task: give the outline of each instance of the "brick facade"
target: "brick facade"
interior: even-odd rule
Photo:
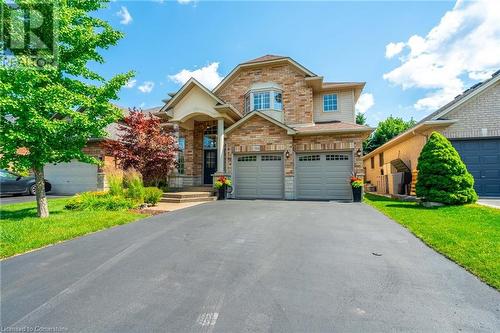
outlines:
[[[483,92],[473,97],[467,102],[446,114],[443,118],[459,120],[455,123],[441,132],[448,138],[462,138],[485,137],[491,137],[500,136],[500,82],[497,82],[494,86],[489,88]]]
[[[283,102],[284,124],[292,124],[313,123],[313,93],[312,88],[308,87],[303,73],[290,64],[282,65],[266,66],[258,68],[248,69],[243,69],[216,93],[223,100],[232,105],[243,114],[244,110],[244,98],[253,83],[273,82],[280,85],[283,90]]]
[[[225,166],[226,172],[231,173],[232,167],[232,157],[233,153],[253,152],[283,152],[287,151],[292,152],[293,148],[292,144],[293,142],[292,137],[287,134],[286,130],[260,117],[254,117],[230,133],[226,139],[226,152],[225,156],[226,160]],[[293,175],[293,160],[291,156],[289,159],[285,159],[285,175]]]
[[[362,149],[362,143],[366,135],[356,134],[351,134],[335,135],[331,134],[329,135],[296,136],[295,136],[293,140],[294,151],[296,152],[319,151],[317,152],[326,151],[352,151],[354,156],[354,172],[359,176],[364,177],[363,159],[356,154],[358,149]]]

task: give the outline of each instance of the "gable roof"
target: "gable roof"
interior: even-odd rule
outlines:
[[[451,101],[434,112],[425,117],[420,121],[417,124],[430,120],[437,120],[445,115],[455,108],[463,104],[471,98],[475,96],[489,87],[493,85],[500,80],[500,69],[493,74],[491,78],[479,83],[477,83],[458,95]]]
[[[298,133],[292,128],[269,116],[259,111],[252,111],[246,115],[236,123],[229,127],[225,130],[225,134],[228,134],[242,125],[249,120],[256,116],[262,117],[264,119],[283,129],[287,131],[287,134],[294,134]]]
[[[263,65],[278,63],[288,63],[292,65],[300,71],[304,73],[306,77],[313,77],[318,76],[291,58],[282,56],[270,55],[266,55],[261,57],[239,64],[212,90],[215,93],[220,89],[227,83],[229,82],[231,78],[235,75],[242,69],[256,66]]]
[[[275,60],[285,58],[287,57],[276,55],[269,55],[269,54],[247,61],[242,63],[242,64],[246,64],[262,62],[264,61]]]
[[[384,150],[389,148],[396,144],[405,140],[415,133],[431,128],[447,127],[458,121],[456,120],[450,120],[441,118],[454,109],[465,103],[472,98],[500,81],[500,69],[492,75],[492,77],[482,82],[476,84],[466,90],[461,94],[455,97],[452,101],[420,120],[416,125],[404,132],[393,138],[381,146],[364,156],[363,155],[363,160],[365,160]]]
[[[192,76],[179,90],[171,99],[167,101],[160,111],[165,111],[170,108],[175,106],[192,88],[196,86],[206,93],[216,101],[220,104],[225,104],[221,99],[214,94],[207,88],[194,78]]]

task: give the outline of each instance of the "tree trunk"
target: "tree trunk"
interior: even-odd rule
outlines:
[[[36,192],[37,209],[37,213],[40,218],[45,218],[49,216],[49,212],[47,199],[45,190],[44,173],[43,166],[39,167],[34,167],[33,170],[35,176]]]

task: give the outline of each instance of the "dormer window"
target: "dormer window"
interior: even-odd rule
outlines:
[[[244,106],[245,110],[245,114],[252,111],[283,111],[282,93],[281,89],[278,88],[276,84],[268,83],[266,84],[255,84],[249,92],[245,95]]]

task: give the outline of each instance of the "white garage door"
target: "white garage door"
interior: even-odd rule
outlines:
[[[55,164],[47,164],[44,169],[45,177],[52,185],[52,193],[57,194],[73,194],[88,191],[95,191],[97,188],[97,167],[96,165],[75,161],[74,162]]]
[[[348,152],[337,153],[323,153],[297,154],[296,175],[297,180],[296,189],[298,199],[319,199],[348,200],[352,200],[352,190],[349,183],[349,178],[353,170],[352,153]]]
[[[250,198],[273,199],[279,199],[283,198],[283,180],[284,176],[283,167],[283,160],[282,155],[252,154],[254,155],[239,155],[235,156],[235,179],[234,188],[236,198]]]

